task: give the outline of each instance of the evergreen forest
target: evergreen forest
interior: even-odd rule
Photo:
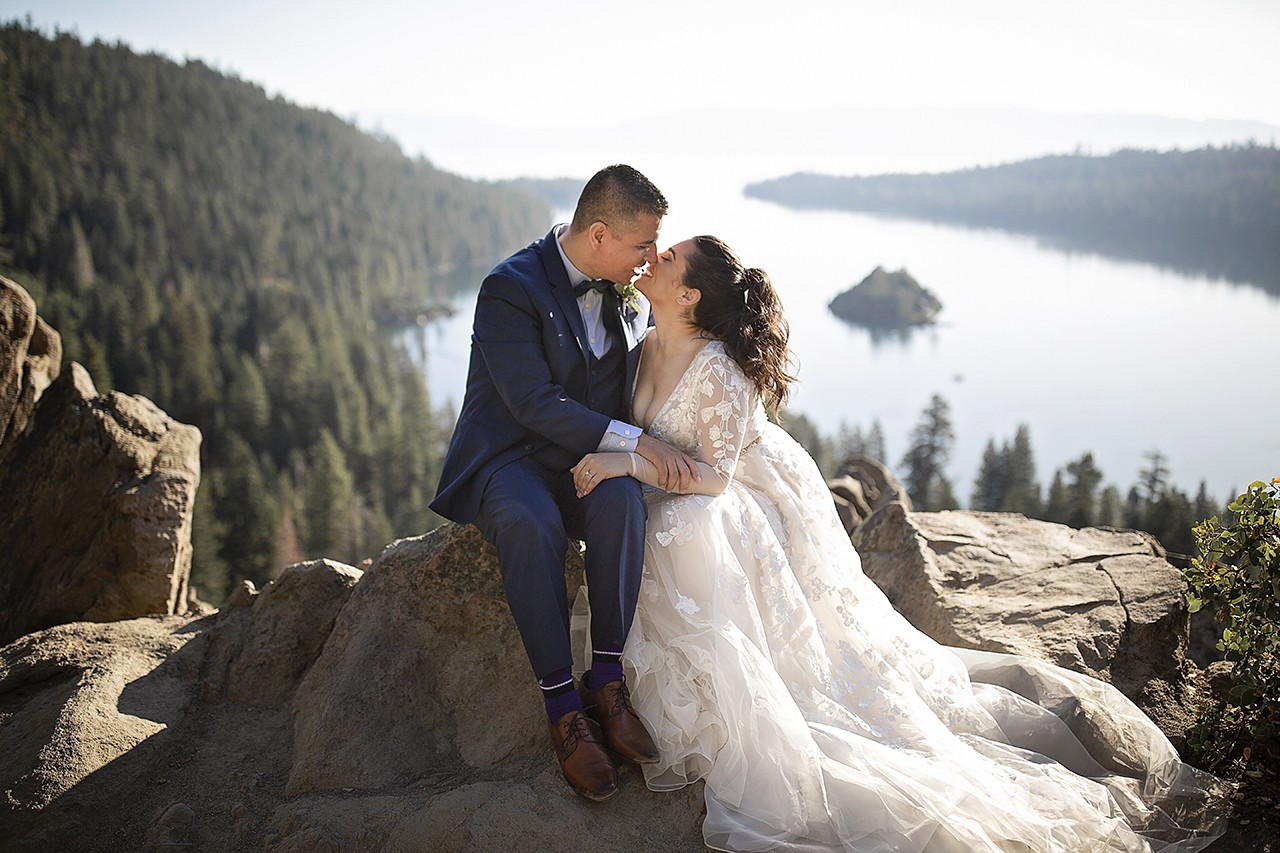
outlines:
[[[801,173],[751,184],[744,189],[745,195],[793,207],[850,210],[899,215],[1032,234],[1060,248],[1081,250],[1154,263],[1175,269],[1257,286],[1280,295],[1280,150],[1273,146],[1246,145],[1167,152],[1124,150],[1107,156],[1063,155],[939,174],[890,174],[870,176],[837,176]]]
[[[30,291],[43,317],[62,334],[66,358],[85,364],[100,391],[146,395],[174,417],[202,429],[202,475],[194,525],[193,586],[214,604],[242,577],[261,585],[291,561],[324,555],[356,564],[395,538],[422,533],[438,522],[427,510],[453,415],[433,408],[420,372],[393,340],[394,322],[446,300],[450,282],[491,264],[545,231],[550,217],[545,202],[512,188],[462,179],[405,155],[393,141],[367,134],[330,113],[301,108],[196,61],[180,62],[62,33],[47,35],[17,21],[0,26],[0,271]]]
[[[883,430],[877,421],[866,430],[844,424],[835,435],[823,435],[804,414],[786,412],[781,423],[807,449],[827,477],[837,476],[846,459],[859,455],[886,462],[901,482],[915,510],[930,512],[966,508],[973,511],[1008,512],[1078,528],[1097,526],[1143,530],[1156,536],[1176,563],[1184,564],[1197,550],[1193,526],[1215,516],[1229,523],[1233,515],[1227,507],[1235,492],[1222,502],[1210,494],[1203,480],[1193,497],[1174,485],[1169,459],[1157,449],[1144,454],[1146,465],[1139,471],[1139,481],[1126,490],[1107,480],[1091,450],[1054,471],[1046,489],[1039,479],[1029,428],[1019,424],[1011,440],[988,439],[967,503],[963,504],[946,472],[955,441],[948,401],[935,393],[908,438],[908,447],[896,465],[889,462]]]

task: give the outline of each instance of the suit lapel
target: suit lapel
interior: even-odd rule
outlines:
[[[581,313],[556,242],[556,229],[555,228],[544,238],[541,255],[544,268],[553,296],[575,337],[584,361],[588,360],[589,349]]]

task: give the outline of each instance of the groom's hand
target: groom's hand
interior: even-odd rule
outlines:
[[[700,481],[697,462],[686,454],[646,433],[642,433],[637,444],[637,453],[656,467],[659,479],[658,486],[667,492],[682,493],[686,492],[691,481]]]

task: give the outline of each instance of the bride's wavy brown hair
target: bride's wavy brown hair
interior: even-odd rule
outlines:
[[[693,323],[724,343],[726,350],[754,385],[769,412],[776,413],[785,404],[791,383],[797,378],[787,370],[792,360],[788,347],[789,329],[779,298],[767,274],[759,268],[746,268],[729,246],[714,236],[705,235],[692,238],[696,249],[688,255],[682,283],[701,292],[701,298],[694,308]]]

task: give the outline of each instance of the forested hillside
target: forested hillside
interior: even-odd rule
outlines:
[[[443,298],[446,277],[473,266],[484,268],[545,231],[550,217],[544,204],[525,193],[451,176],[328,113],[300,108],[197,62],[182,63],[64,34],[50,37],[13,22],[0,28],[0,271],[21,282],[37,300],[41,313],[63,335],[67,356],[87,365],[100,389],[147,395],[175,417],[202,428],[204,474],[197,507],[194,583],[215,602],[237,577],[263,582],[287,560],[319,555],[357,561],[398,536],[420,533],[432,522],[427,508],[451,417],[433,410],[420,375],[379,322]]]
[[[747,186],[746,195],[795,207],[840,209],[897,214],[1040,235],[1059,245],[1145,261],[1261,286],[1280,294],[1280,148],[1253,145],[1166,152],[1127,150],[1103,157],[1078,155],[1052,156],[1005,165],[939,174],[893,174],[859,177],[797,174]]]

